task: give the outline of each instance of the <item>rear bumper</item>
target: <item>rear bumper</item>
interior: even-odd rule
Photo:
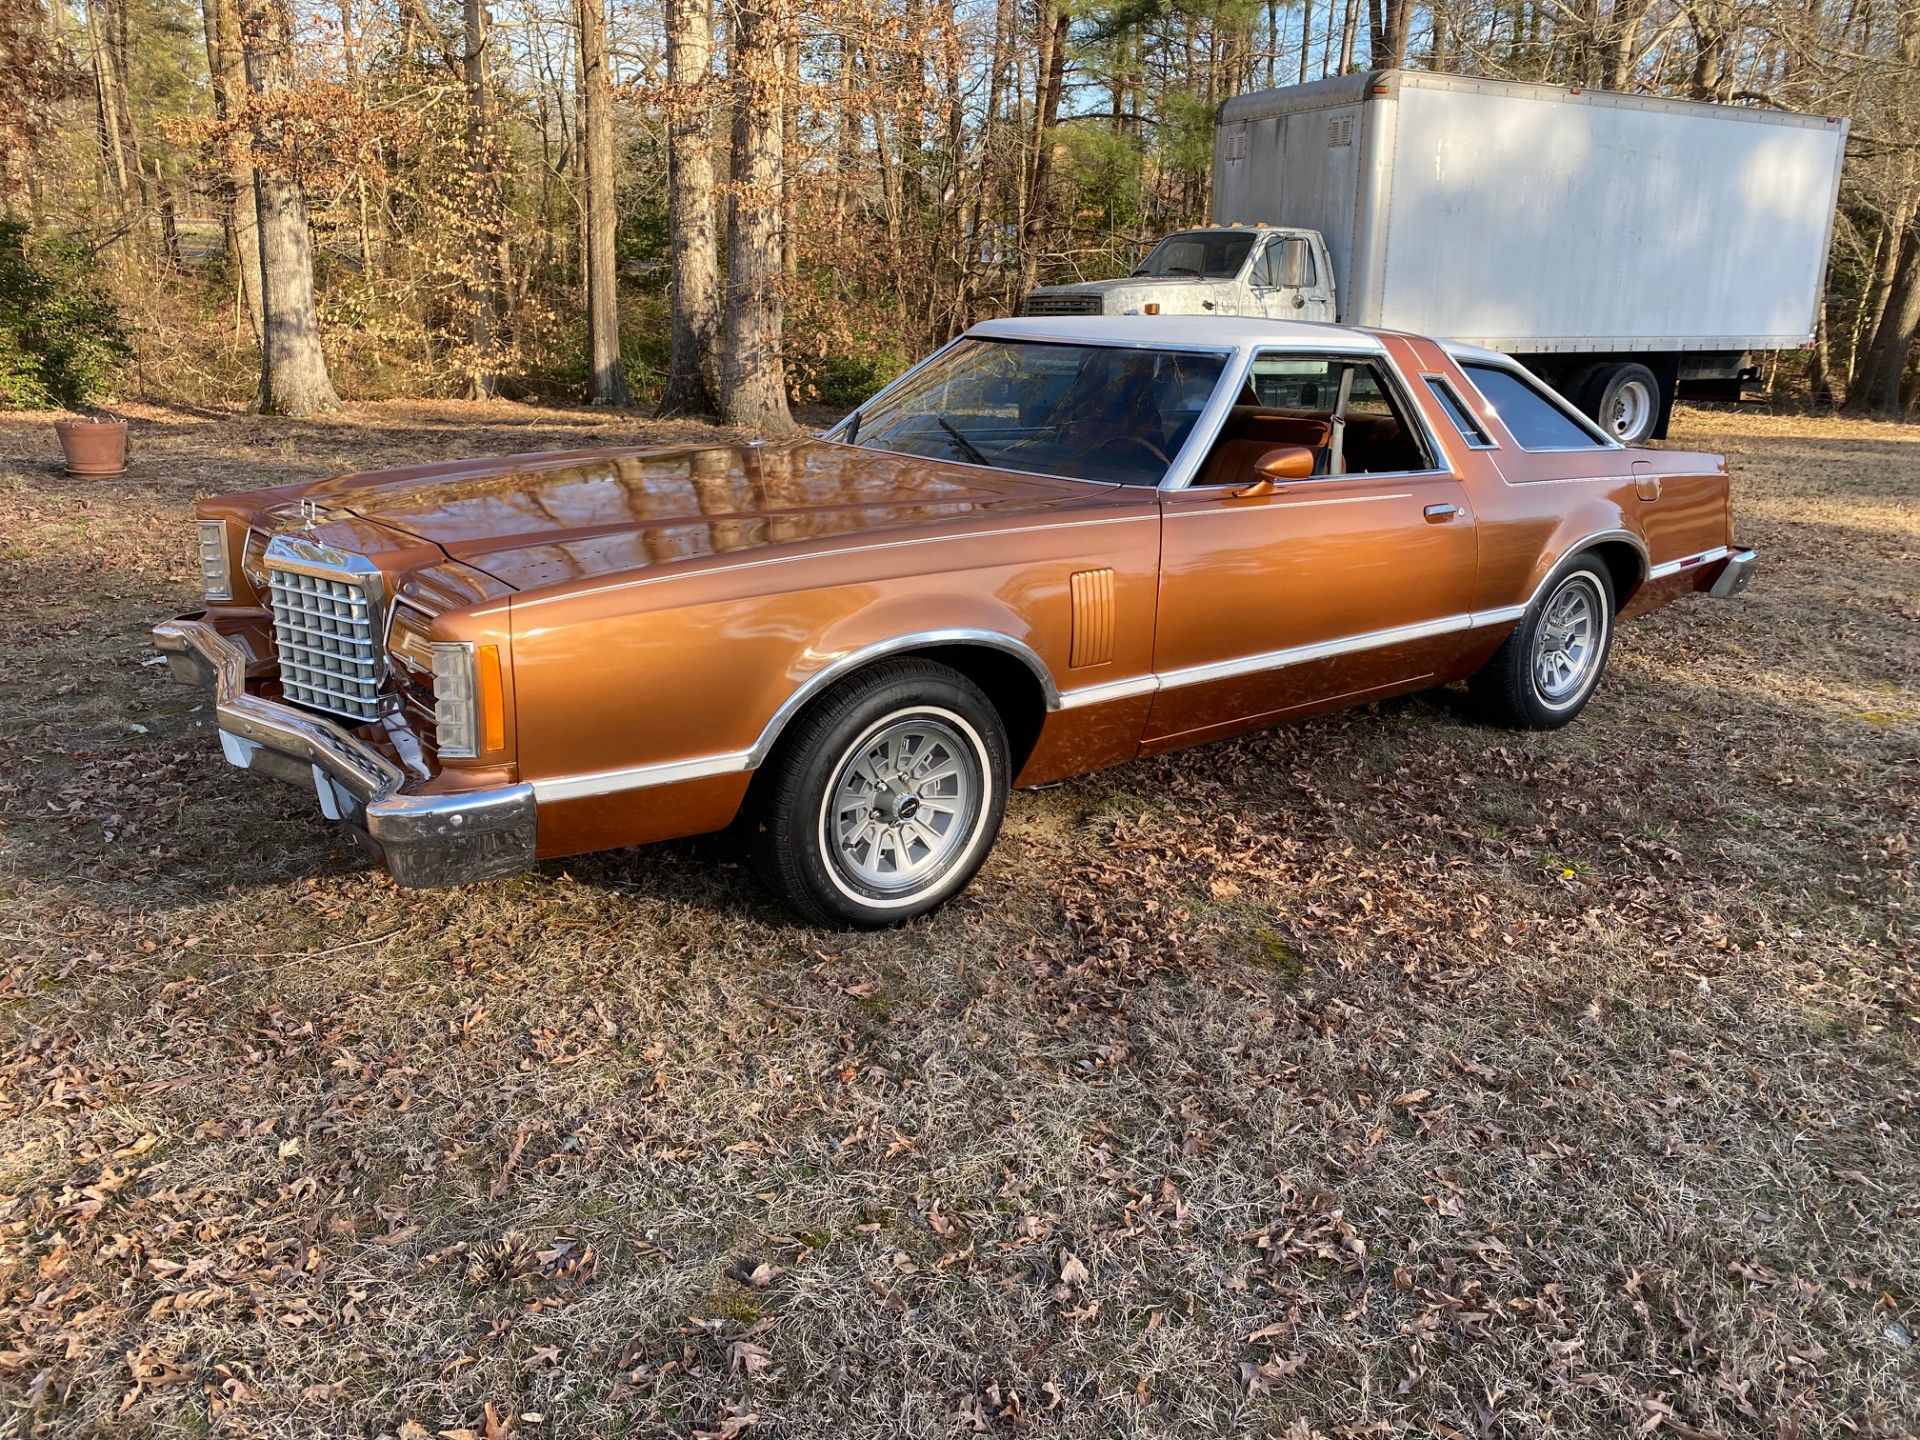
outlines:
[[[335,723],[295,707],[245,691],[246,654],[204,620],[190,615],[156,626],[151,635],[175,679],[213,690],[223,751],[231,764],[311,791],[326,817],[355,827],[374,843],[395,880],[404,886],[427,887],[472,883],[515,873],[534,863],[537,807],[530,784],[447,794],[404,794],[405,773],[392,761]]]
[[[1757,553],[1750,548],[1732,553],[1707,588],[1707,593],[1714,598],[1730,598],[1740,593],[1749,581],[1757,562]]]

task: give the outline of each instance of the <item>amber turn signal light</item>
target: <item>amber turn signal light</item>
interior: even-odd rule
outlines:
[[[505,747],[504,702],[499,650],[498,645],[484,645],[477,648],[476,663],[477,697],[483,746],[486,751],[497,751]]]

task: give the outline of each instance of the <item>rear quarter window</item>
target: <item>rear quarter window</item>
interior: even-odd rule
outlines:
[[[1469,364],[1462,367],[1523,450],[1605,449],[1607,444],[1572,418],[1531,380],[1503,367]]]

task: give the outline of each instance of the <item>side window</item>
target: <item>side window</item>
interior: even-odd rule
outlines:
[[[1486,430],[1472,414],[1462,399],[1442,377],[1426,376],[1426,383],[1436,400],[1470,447],[1478,449],[1496,448]]]
[[[1569,416],[1529,379],[1503,367],[1470,364],[1462,367],[1523,450],[1603,449],[1606,443]]]
[[[1365,416],[1395,419],[1393,408],[1381,387],[1377,372],[1370,367],[1356,367],[1346,414],[1350,417]]]
[[[1246,385],[1194,483],[1202,486],[1250,484],[1261,456],[1276,446],[1302,446],[1315,453],[1314,475],[1329,477],[1428,471],[1438,468],[1426,439],[1383,362],[1350,356],[1265,352],[1255,356]]]
[[[1279,284],[1278,244],[1270,243],[1262,246],[1255,260],[1250,276],[1250,284],[1256,287],[1271,287]]]
[[[1320,415],[1330,415],[1335,401],[1340,373],[1344,367],[1334,359],[1261,354],[1252,364],[1249,382],[1257,406]]]

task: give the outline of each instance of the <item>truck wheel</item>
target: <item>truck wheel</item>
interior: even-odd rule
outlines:
[[[927,661],[908,659],[881,663],[856,675],[795,721],[761,778],[751,842],[757,868],[769,887],[807,920],[830,926],[872,928],[891,925],[935,909],[966,886],[987,856],[1003,820],[1010,775],[1009,751],[1003,722],[984,692],[957,671]]]
[[[1582,406],[1611,436],[1622,444],[1633,445],[1644,443],[1650,437],[1658,422],[1661,406],[1659,382],[1647,367],[1634,363],[1604,366],[1586,383]]]
[[[1596,687],[1609,657],[1615,610],[1613,586],[1609,570],[1599,557],[1589,554],[1574,558],[1552,577],[1511,634],[1490,659],[1468,682],[1472,706],[1483,720],[1512,729],[1549,730],[1566,725],[1580,713]]]

